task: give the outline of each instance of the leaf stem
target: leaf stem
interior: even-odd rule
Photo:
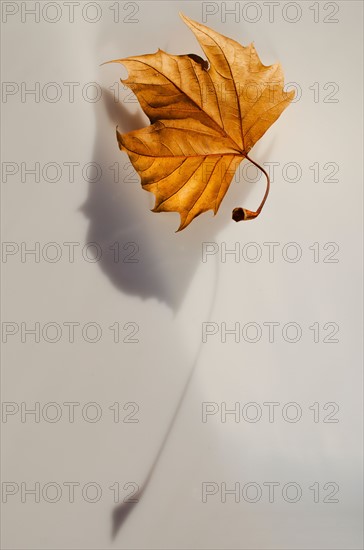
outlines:
[[[245,158],[253,164],[265,175],[267,182],[266,190],[263,198],[258,208],[255,212],[245,209],[241,207],[234,208],[232,216],[235,222],[248,220],[256,218],[261,212],[269,194],[270,188],[270,179],[268,174],[265,169],[252,159],[246,153]]]

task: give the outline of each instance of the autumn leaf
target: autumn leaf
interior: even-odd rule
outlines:
[[[209,62],[194,54],[184,55],[171,55],[159,49],[156,53],[114,60],[128,69],[128,78],[120,81],[135,93],[143,110],[150,119],[151,125],[125,134],[116,133],[120,149],[126,151],[135,169],[140,174],[142,187],[156,196],[153,212],[179,212],[181,221],[178,231],[184,229],[199,214],[211,209],[216,214],[240,162],[246,158],[261,169],[267,177],[267,191],[259,208],[254,212],[241,208],[234,209],[233,218],[237,221],[254,218],[260,213],[269,191],[269,178],[267,173],[247,155],[250,150],[276,120],[293,99],[294,92],[284,92],[284,77],[280,64],[263,66],[252,43],[246,47],[181,14],[182,18],[195,35]]]

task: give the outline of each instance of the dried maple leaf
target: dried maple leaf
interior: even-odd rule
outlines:
[[[128,78],[121,81],[135,93],[141,106],[151,122],[150,126],[124,134],[116,133],[120,149],[126,151],[134,167],[140,176],[143,188],[155,194],[156,200],[153,212],[174,211],[180,214],[181,221],[178,231],[185,228],[196,216],[211,209],[216,213],[240,162],[246,158],[263,171],[267,179],[267,190],[260,206],[255,213],[239,207],[233,210],[234,221],[254,218],[260,213],[269,192],[269,177],[265,170],[248,157],[248,152],[274,122],[293,99],[294,92],[284,92],[284,78],[280,63],[265,67],[260,61],[253,44],[246,47],[181,14],[182,18],[194,33],[208,59],[208,63],[196,55],[172,55],[160,50],[155,53],[115,60],[128,68]]]

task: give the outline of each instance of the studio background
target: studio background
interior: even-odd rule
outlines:
[[[44,9],[44,2],[2,2],[2,292],[2,402],[2,546],[8,549],[183,549],[325,549],[362,549],[362,320],[362,120],[363,12],[362,2],[130,2],[79,2],[71,8],[65,1]],[[286,81],[297,90],[297,98],[250,152],[258,163],[275,163],[271,194],[261,216],[253,222],[237,224],[230,219],[233,207],[256,208],[264,192],[264,177],[253,183],[256,173],[243,162],[215,218],[211,211],[198,217],[187,229],[177,234],[178,214],[152,214],[153,195],[143,191],[126,155],[118,150],[114,128],[126,132],[149,123],[132,94],[118,82],[128,74],[121,65],[99,65],[108,60],[163,50],[173,54],[202,53],[196,39],[178,15],[180,11],[247,46],[252,40],[264,65],[281,61]],[[192,369],[193,374],[175,423],[144,494],[112,536],[113,520],[121,501],[145,482]],[[293,486],[285,499],[281,489],[291,482],[303,493],[295,503]],[[244,498],[222,492],[253,484]],[[223,333],[238,327],[246,337]],[[269,483],[278,483],[271,503]],[[295,326],[301,336],[294,344]],[[204,495],[207,485],[216,494]],[[40,10],[33,16],[23,8]],[[261,498],[251,503],[260,487]],[[274,339],[268,336],[274,322]]]

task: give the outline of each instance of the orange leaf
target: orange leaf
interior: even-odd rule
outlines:
[[[240,162],[248,156],[250,150],[294,98],[294,92],[284,92],[284,78],[280,63],[265,67],[260,61],[253,44],[245,47],[236,42],[181,14],[182,18],[195,35],[206,55],[208,63],[196,55],[172,55],[160,50],[155,53],[115,60],[127,68],[129,77],[121,81],[135,93],[142,108],[150,120],[151,126],[124,134],[116,133],[120,149],[126,151],[134,167],[140,176],[143,188],[154,193],[156,200],[153,212],[169,211],[179,212],[181,220],[178,230],[184,229],[198,215],[211,209],[216,214]],[[256,213],[240,208],[233,216],[235,220],[252,218],[258,216],[267,196]]]

